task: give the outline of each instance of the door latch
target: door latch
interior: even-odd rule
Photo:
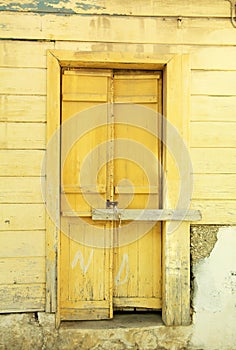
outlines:
[[[118,201],[113,201],[107,200],[106,204],[106,208],[108,209],[111,208],[113,209],[113,213],[115,220],[119,220],[119,227],[121,227],[121,215],[122,214],[118,213],[118,207],[117,209],[118,203]]]
[[[109,208],[117,209],[118,203],[118,201],[113,201],[107,200],[106,202],[106,206],[107,210]]]

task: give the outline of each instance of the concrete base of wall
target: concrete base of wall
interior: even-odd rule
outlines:
[[[113,320],[109,321],[66,322],[63,322],[59,330],[55,329],[54,315],[42,313],[35,314],[22,314],[0,315],[0,350],[11,350],[33,350],[59,349],[62,350],[96,350],[100,349],[107,350],[123,350],[127,349],[146,350],[156,349],[159,350],[172,350],[189,349],[189,342],[191,335],[191,326],[187,327],[165,327],[162,322],[160,315],[152,314],[117,315]]]

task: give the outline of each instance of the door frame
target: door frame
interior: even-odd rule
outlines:
[[[60,132],[56,132],[60,129],[61,70],[64,67],[99,68],[153,70],[163,70],[163,113],[168,122],[177,129],[186,145],[188,145],[189,133],[190,99],[190,65],[189,54],[137,54],[109,52],[81,52],[58,50],[48,50],[47,55],[47,141],[46,174],[46,207],[47,211],[46,220],[46,312],[57,312],[57,318],[60,318],[57,302],[57,289],[59,277],[58,250],[60,246],[60,163]],[[164,221],[162,231],[162,318],[164,323],[169,326],[174,325],[188,325],[191,319],[190,314],[190,221],[181,221],[173,233],[169,234],[168,229],[170,222]],[[169,152],[164,149],[164,167],[165,179],[168,184],[168,190],[163,197],[163,209],[174,209],[178,200],[178,190],[176,185],[179,181],[179,172]],[[172,136],[167,127],[165,131],[166,145]],[[192,175],[186,168],[186,179]],[[182,161],[183,169],[185,160],[179,157]],[[181,149],[176,152],[181,153]]]

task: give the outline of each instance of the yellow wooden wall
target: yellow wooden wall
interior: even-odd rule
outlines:
[[[193,208],[202,210],[204,224],[236,224],[236,210],[236,115],[236,31],[229,20],[230,10],[228,2],[217,0],[209,1],[167,0],[151,1],[131,0],[126,2],[105,0],[73,2],[37,1],[32,5],[22,0],[17,2],[9,0],[2,2],[0,16],[0,120],[0,268],[0,311],[44,310],[45,301],[45,212],[40,184],[45,174],[41,174],[41,162],[45,153],[46,115],[46,49],[60,49],[80,51],[106,51],[140,53],[190,53],[192,74],[191,95],[190,150],[193,162],[194,178]]]

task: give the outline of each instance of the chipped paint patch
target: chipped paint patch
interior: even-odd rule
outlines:
[[[100,10],[104,10],[104,7],[96,4],[96,1],[83,1],[79,2],[74,0],[54,0],[42,1],[44,0],[26,1],[22,0],[16,1],[3,0],[1,3],[0,8],[1,11],[15,11],[34,12],[55,13],[74,14],[93,10],[96,11]]]
[[[83,2],[76,2],[76,7],[77,9],[81,9],[85,11],[88,10],[104,10],[105,8],[105,7],[97,5],[96,6],[96,1],[92,3],[87,1],[85,2],[87,3]]]

